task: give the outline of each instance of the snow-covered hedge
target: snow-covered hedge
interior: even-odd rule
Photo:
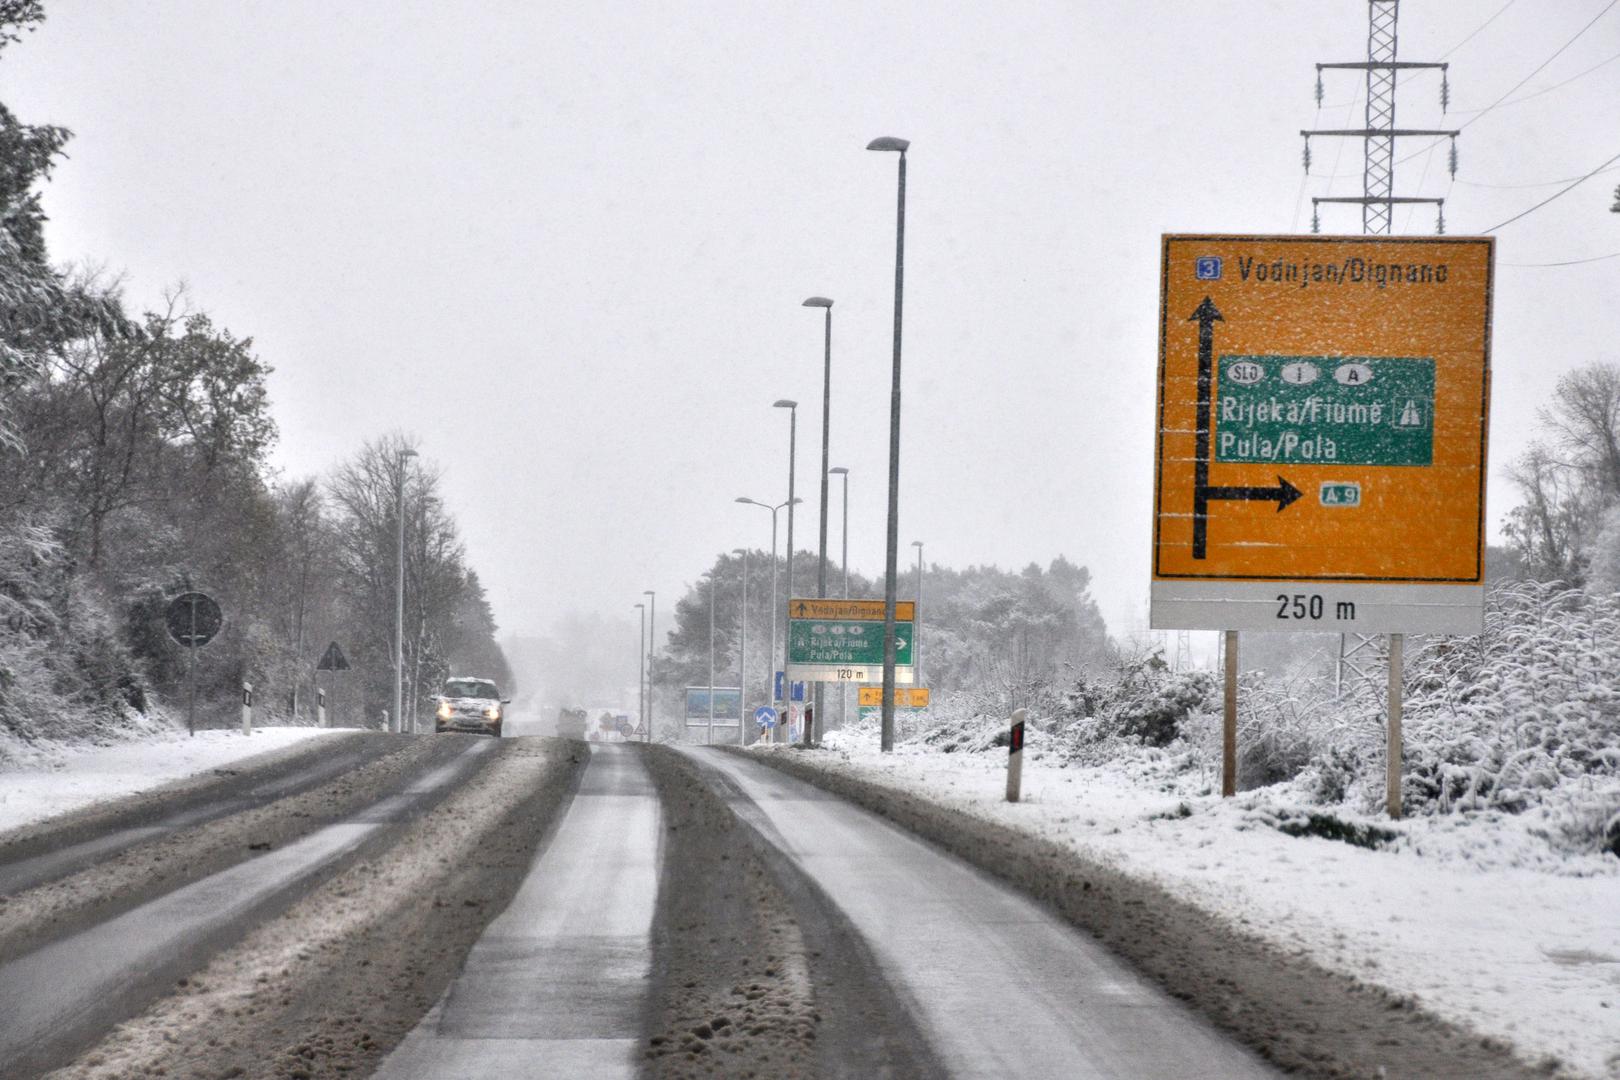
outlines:
[[[1515,582],[1491,590],[1482,636],[1411,639],[1406,668],[1403,798],[1408,815],[1487,812],[1534,815],[1536,829],[1561,850],[1620,852],[1620,596],[1570,589],[1555,583]],[[1306,676],[1275,678],[1246,672],[1240,687],[1240,788],[1286,784],[1301,803],[1377,813],[1384,798],[1384,701],[1374,688],[1338,696],[1330,679]],[[1028,751],[1083,766],[1146,753],[1212,774],[1220,752],[1220,682],[1214,671],[1173,672],[1155,655],[1123,659],[1106,678],[1080,677],[1065,693],[1043,688],[1029,695]],[[1007,718],[971,693],[944,696],[907,740],[919,748],[972,753],[1006,746]]]

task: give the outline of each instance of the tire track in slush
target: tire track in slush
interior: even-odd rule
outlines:
[[[389,828],[412,817],[469,774],[495,743],[471,743],[449,762],[423,774],[402,791],[383,798],[341,822],[320,829],[299,840],[162,895],[124,913],[20,956],[0,968],[0,1076],[21,1076],[58,1064],[117,1022],[140,1011],[179,975],[195,968],[213,950],[244,932],[249,920],[298,894],[318,875]]]
[[[916,1019],[939,1064],[955,1077],[1015,1076],[1040,1080],[1174,1080],[1194,1076],[1210,1080],[1241,1080],[1279,1076],[1279,1072],[1131,970],[1102,946],[1021,893],[847,801],[739,755],[686,748],[689,758],[723,775],[738,792],[732,808],[809,876],[865,939],[890,985]]]
[[[554,836],[534,862],[511,904],[485,929],[447,992],[374,1074],[380,1080],[441,1080],[448,1077],[550,1078],[555,1077],[629,1078],[637,1074],[651,972],[651,935],[660,875],[661,808],[642,758],[634,747],[592,743],[590,761]]]

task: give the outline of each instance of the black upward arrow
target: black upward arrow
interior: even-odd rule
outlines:
[[[807,606],[802,600],[799,606],[797,614],[802,617],[807,612]]]
[[[1212,405],[1214,369],[1213,350],[1214,322],[1225,320],[1207,295],[1187,320],[1199,322],[1199,331],[1193,532],[1193,558],[1205,559],[1207,547],[1208,504],[1211,500],[1276,501],[1279,513],[1300,497],[1302,492],[1279,475],[1277,487],[1235,486],[1213,486],[1208,482],[1211,457]]]

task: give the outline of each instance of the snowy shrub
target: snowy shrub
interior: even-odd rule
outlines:
[[[70,562],[56,542],[48,523],[27,522],[0,529],[0,761],[21,756],[32,747],[76,740],[104,740],[148,725],[140,718],[147,705],[145,686],[137,667],[96,598],[79,593]]]
[[[1405,792],[1413,812],[1437,812],[1490,808],[1519,812],[1545,801],[1549,793],[1575,780],[1620,777],[1620,595],[1594,596],[1553,583],[1521,582],[1492,590],[1484,634],[1477,638],[1435,638],[1422,647],[1409,670],[1405,730]],[[1620,810],[1613,786],[1596,789],[1611,811]]]
[[[1117,747],[1167,747],[1181,737],[1190,717],[1219,709],[1219,677],[1209,671],[1173,672],[1157,653],[1121,658],[1109,678],[1079,678],[1063,699],[1055,733],[1064,742],[1072,759],[1087,763],[1112,755]]]

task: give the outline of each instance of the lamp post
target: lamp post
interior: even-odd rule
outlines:
[[[706,744],[712,745],[713,737],[715,677],[715,573],[712,568],[709,577],[708,599],[709,633],[709,671],[707,700],[708,698],[708,721],[706,733]]]
[[[778,399],[772,407],[789,409],[790,417],[788,499],[786,570],[787,599],[791,600],[793,593],[794,530],[794,507],[798,501],[795,496],[796,414],[797,402],[789,399]],[[792,679],[788,671],[787,654],[789,645],[787,630],[787,603],[782,608],[783,629],[782,670],[784,674],[784,704],[786,715],[791,716]],[[788,724],[784,723],[778,727],[783,737],[772,741],[785,741]]]
[[[738,682],[739,688],[739,745],[746,745],[746,726],[748,719],[748,711],[746,707],[746,673],[748,561],[749,552],[746,548],[735,549],[735,554],[740,554],[742,559],[741,596],[739,638]]]
[[[647,725],[643,741],[650,742],[654,716],[654,666],[656,623],[656,593],[652,589],[643,592],[649,599],[648,647],[646,672],[647,676]]]
[[[777,554],[777,512],[790,504],[787,502],[773,506],[747,497],[737,497],[734,501],[740,504],[752,505],[763,508],[770,512],[772,521],[771,560],[772,572],[771,595],[769,605],[770,612],[771,642],[768,667],[775,667],[777,616],[775,609],[778,591]],[[774,673],[767,671],[768,687],[767,699],[774,702]]]
[[[826,473],[842,476],[842,548],[841,561],[843,581],[842,597],[847,600],[849,596],[848,533],[848,467],[832,467]],[[840,727],[847,725],[847,685],[840,682]]]
[[[919,686],[923,685],[921,661],[920,632],[922,609],[923,555],[923,541],[913,541],[911,545],[917,549],[917,577],[913,631],[914,685]]]
[[[645,671],[646,653],[645,649],[646,639],[646,603],[635,603],[634,607],[640,611],[640,628],[638,634],[638,706],[637,717],[638,727],[646,732],[646,694]]]
[[[405,473],[407,460],[419,456],[414,449],[404,448],[397,452],[396,469],[396,505],[397,527],[396,564],[396,612],[394,662],[393,727],[395,731],[403,733],[405,728],[402,710],[403,700],[403,677],[404,550],[405,514]]]
[[[892,369],[886,555],[883,692],[881,734],[881,751],[892,752],[894,737],[895,645],[895,618],[898,528],[898,497],[900,436],[903,275],[906,166],[909,141],[893,137],[882,137],[869,142],[867,150],[899,153]]]
[[[801,306],[824,309],[824,364],[822,445],[817,592],[819,598],[826,598],[827,548],[829,481],[830,404],[830,352],[832,299],[813,295],[803,302]],[[824,726],[824,684],[818,680],[815,686],[813,719],[815,723]],[[803,745],[811,745],[813,733],[812,724],[806,724],[803,736]]]

